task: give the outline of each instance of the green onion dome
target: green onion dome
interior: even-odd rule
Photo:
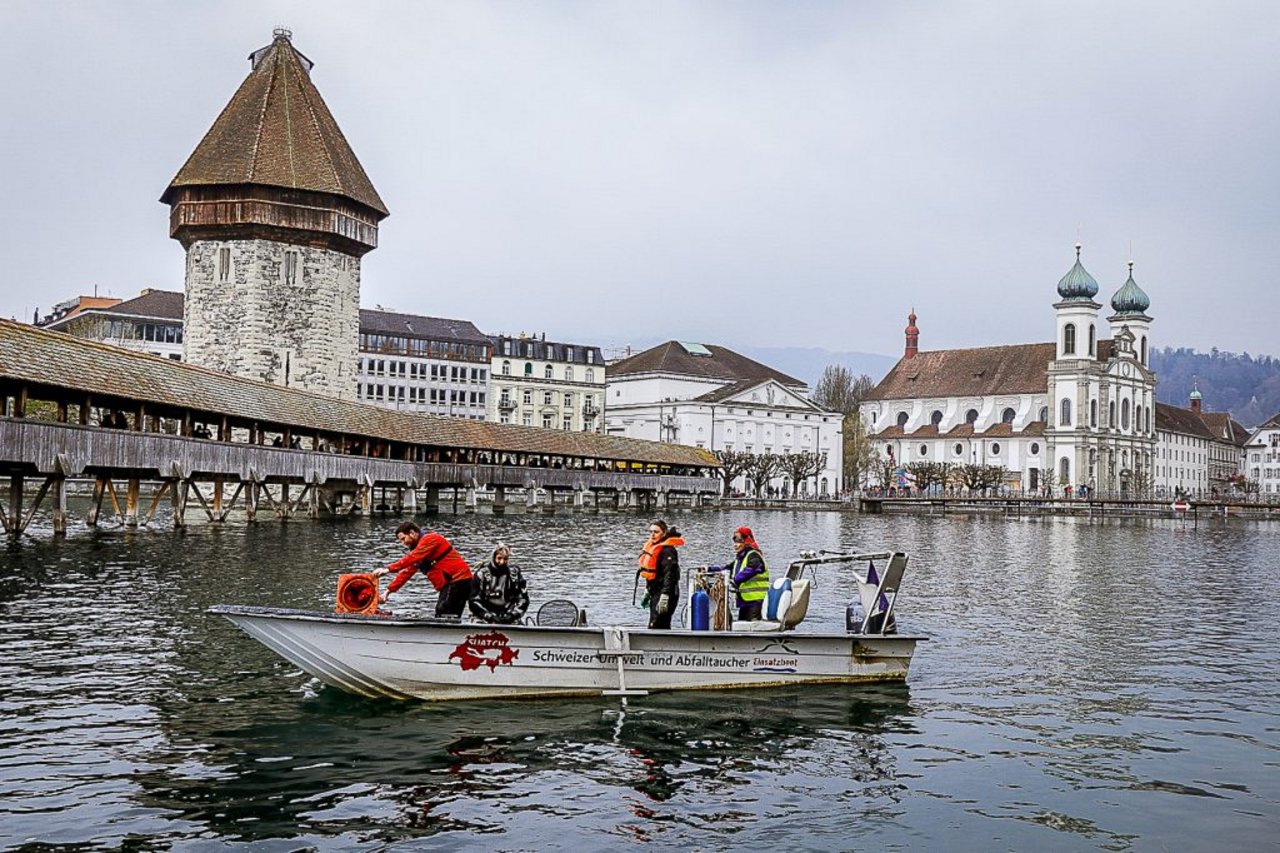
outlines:
[[[1074,265],[1062,278],[1057,286],[1058,294],[1064,299],[1092,299],[1097,293],[1099,288],[1097,282],[1085,269],[1080,260],[1081,243],[1077,243],[1075,247],[1076,251],[1076,260]]]

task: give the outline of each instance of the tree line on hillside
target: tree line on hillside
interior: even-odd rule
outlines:
[[[1161,402],[1183,408],[1188,407],[1190,393],[1196,386],[1202,395],[1204,411],[1228,412],[1245,427],[1254,428],[1280,412],[1280,359],[1265,355],[1255,357],[1248,353],[1238,354],[1213,349],[1207,354],[1187,348],[1166,348],[1152,350],[1151,365],[1157,376],[1157,399]]]

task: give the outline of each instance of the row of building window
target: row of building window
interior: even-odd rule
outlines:
[[[499,405],[505,407],[513,407],[511,389],[501,389]],[[554,396],[556,392],[545,390],[542,394],[542,405],[554,405]],[[524,405],[533,405],[533,390],[526,389],[522,393],[522,401]],[[566,391],[563,395],[563,405],[568,408],[574,405],[574,394]],[[595,403],[595,395],[584,395],[584,404],[586,408],[593,408]]]
[[[579,351],[572,345],[560,345],[530,340],[519,341],[503,340],[501,344],[502,356],[523,356],[527,358],[541,358],[552,360],[575,361]],[[594,349],[587,347],[581,351],[586,363],[591,364],[596,363],[596,353]],[[558,357],[556,351],[558,345],[562,351],[562,356]]]
[[[377,333],[360,332],[360,350],[367,352],[477,362],[489,362],[489,346],[477,344],[441,341]]]
[[[406,401],[412,404],[435,404],[442,405],[446,403],[462,405],[483,406],[487,400],[485,392],[469,391],[461,391],[453,389],[410,387],[378,384],[360,384],[357,389],[359,399],[375,401]]]
[[[487,382],[488,371],[483,368],[469,368],[465,366],[436,364],[379,359],[371,359],[360,358],[359,369],[362,374],[378,376],[403,377],[413,380],[426,380],[464,382]]]
[[[574,367],[566,364],[563,371],[563,377],[565,381],[576,381]],[[512,363],[505,360],[500,365],[501,375],[508,376],[512,375]],[[543,379],[554,379],[554,369],[552,364],[546,364],[543,370]],[[532,363],[526,362],[523,368],[523,376],[532,378],[534,374],[534,367]],[[585,383],[595,383],[595,370],[588,367],[585,372]]]

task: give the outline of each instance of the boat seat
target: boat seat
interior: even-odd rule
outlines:
[[[752,632],[774,632],[792,629],[802,621],[807,613],[810,595],[811,583],[808,579],[792,579],[784,577],[773,580],[766,598],[762,614],[764,618],[757,621],[735,621],[732,627],[733,631]]]
[[[554,599],[541,604],[534,619],[534,624],[541,626],[562,627],[576,627],[580,620],[580,612],[578,607],[573,601],[566,599]]]
[[[873,561],[869,562],[866,579],[858,579],[859,595],[866,616],[858,633],[867,634],[896,633],[896,622],[893,615],[893,610],[909,556],[901,552],[894,552],[883,569],[877,569]]]

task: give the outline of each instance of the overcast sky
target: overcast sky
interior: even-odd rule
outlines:
[[[1155,344],[1280,354],[1276,317],[1280,300],[1280,3],[983,3],[827,2],[67,3],[0,0],[0,249],[0,315],[25,318],[75,294],[100,292],[129,298],[145,287],[182,289],[183,251],[167,234],[167,209],[157,199],[249,71],[248,53],[269,43],[273,26],[288,25],[296,47],[316,63],[311,76],[391,212],[363,266],[362,304],[471,320],[485,332],[545,331],[549,338],[611,345],[675,337],[728,345],[801,345],[898,355],[907,312],[917,308],[922,350],[1051,340],[1056,283],[1072,264],[1077,237],[1104,304],[1122,283],[1132,254],[1136,280],[1151,297]]]

